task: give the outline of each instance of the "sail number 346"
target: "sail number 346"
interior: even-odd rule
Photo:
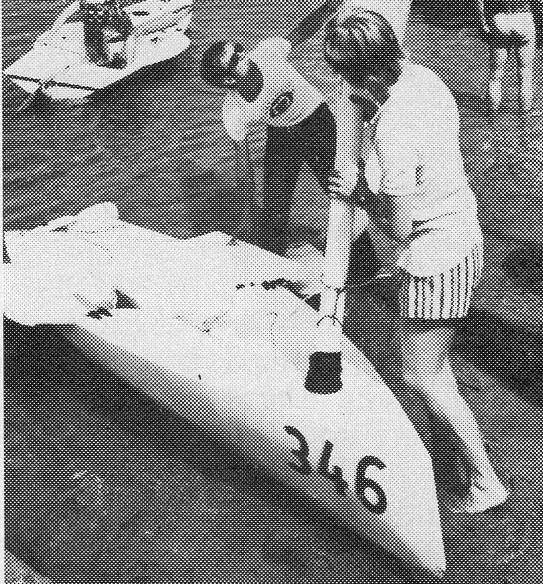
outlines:
[[[366,477],[366,470],[372,466],[382,470],[386,465],[379,459],[373,456],[365,456],[358,462],[354,487],[355,495],[368,510],[376,514],[383,514],[387,507],[387,501],[385,493],[380,485],[375,481]],[[318,465],[317,472],[332,481],[335,485],[336,491],[341,495],[345,496],[349,486],[347,482],[343,477],[343,470],[336,465],[330,470],[329,466],[331,454],[333,449],[333,444],[326,440],[322,450]],[[285,431],[298,441],[298,448],[291,451],[296,460],[288,463],[289,467],[303,475],[310,475],[314,470],[309,461],[309,445],[301,432],[292,426],[284,426]],[[367,495],[370,491],[373,495],[370,500]]]

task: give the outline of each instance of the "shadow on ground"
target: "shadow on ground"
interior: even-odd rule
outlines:
[[[481,308],[472,310],[469,318],[459,331],[455,347],[456,351],[477,367],[506,381],[512,390],[524,399],[539,407],[543,407],[543,332],[526,329],[506,321]]]

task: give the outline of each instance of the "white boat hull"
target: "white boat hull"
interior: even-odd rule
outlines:
[[[6,243],[13,269],[26,276],[40,265],[45,272],[63,273],[61,294],[81,286],[82,278],[99,271],[103,258],[108,272],[103,286],[113,285],[139,307],[112,309],[112,316],[99,319],[73,313],[59,329],[80,349],[145,393],[216,436],[236,446],[247,457],[263,465],[279,479],[305,494],[349,526],[410,564],[438,576],[446,569],[431,461],[422,442],[396,399],[364,356],[348,339],[343,339],[343,389],[336,394],[318,395],[305,391],[304,382],[309,356],[312,352],[318,313],[282,287],[268,289],[260,284],[282,275],[295,280],[301,266],[247,244],[228,245],[228,236],[218,233],[180,241],[120,222],[100,233],[6,234]],[[39,307],[35,299],[23,300],[30,287],[28,279],[17,288],[16,279],[10,288],[17,301]],[[8,317],[25,321],[14,309]]]
[[[176,6],[178,11],[171,13],[165,10],[166,3],[147,0],[130,6],[126,9],[135,25],[139,27],[139,35],[128,40],[126,47],[127,66],[119,69],[101,66],[92,63],[87,59],[84,46],[82,22],[65,23],[52,33],[43,35],[36,42],[31,50],[4,70],[4,75],[25,91],[32,93],[41,87],[43,93],[52,99],[82,99],[123,79],[142,68],[171,59],[186,50],[190,44],[190,39],[184,34],[191,21],[192,2],[188,0],[169,0],[173,10]],[[157,18],[153,18],[153,7]],[[145,18],[149,21],[147,27]]]

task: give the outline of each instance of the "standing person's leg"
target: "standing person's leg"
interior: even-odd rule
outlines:
[[[478,425],[469,407],[458,391],[457,383],[451,368],[448,356],[455,328],[440,323],[426,322],[403,319],[400,328],[400,347],[402,362],[402,378],[408,389],[420,395],[425,401],[434,417],[460,449],[469,480],[469,489],[465,496],[458,499],[453,506],[453,510],[473,513],[480,512],[503,503],[509,494],[496,475],[488,458]]]
[[[469,482],[469,490],[454,504],[455,510],[475,513],[503,503],[508,494],[496,475],[488,458],[477,423],[467,404],[459,394],[457,383],[449,362],[449,353],[454,333],[454,321],[467,315],[473,291],[481,275],[483,260],[482,241],[477,241],[463,260],[446,272],[432,276],[416,277],[405,272],[401,284],[399,297],[401,319],[399,335],[403,380],[407,387],[423,397],[435,419],[459,449]]]
[[[519,47],[516,52],[517,60],[517,65],[519,85],[519,91],[521,111],[524,113],[530,113],[533,105],[533,73],[535,53],[536,44],[535,39],[535,27],[533,33],[529,35],[529,39],[527,43]]]
[[[488,89],[488,93],[490,102],[490,106],[493,112],[496,112],[501,106],[503,95],[502,83],[508,58],[508,50],[503,47],[490,45],[490,75]]]
[[[291,205],[294,191],[302,163],[302,155],[296,131],[289,128],[267,127],[267,138],[265,150],[264,167],[263,207],[260,225],[260,238],[262,247],[280,255],[284,255],[288,247],[288,231]]]

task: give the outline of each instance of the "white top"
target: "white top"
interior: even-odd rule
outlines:
[[[451,242],[452,248],[440,255],[440,250],[435,250],[435,263],[441,268],[453,265],[480,236],[476,201],[465,174],[459,143],[459,115],[454,97],[439,76],[426,67],[404,60],[402,74],[390,90],[390,96],[370,123],[364,124],[355,105],[348,99],[353,90],[343,81],[339,87],[335,109],[338,132],[336,168],[342,172],[353,173],[358,171],[358,161],[361,157],[366,163],[366,176],[371,189],[382,204],[382,214],[373,218],[377,223],[386,222],[388,205],[394,197],[409,199],[415,231],[410,244],[414,251],[414,239],[424,247],[424,241],[420,241],[419,232],[441,231],[439,246],[436,237],[432,245],[442,248],[443,236]]]
[[[257,65],[263,76],[263,86],[260,93],[254,101],[250,102],[241,97],[237,91],[228,91],[223,106],[223,123],[228,134],[234,141],[241,141],[246,137],[249,125],[259,120],[273,126],[291,126],[300,122],[310,115],[325,100],[320,92],[304,79],[287,60],[292,44],[282,37],[264,39],[248,55],[249,59]]]

